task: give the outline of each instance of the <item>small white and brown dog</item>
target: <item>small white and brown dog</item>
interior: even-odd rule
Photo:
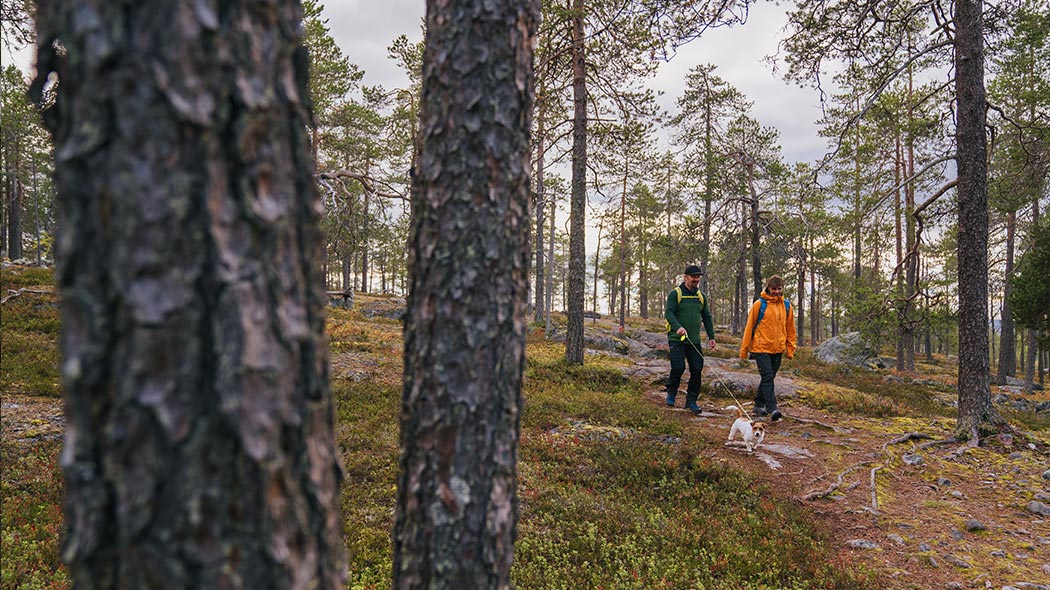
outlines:
[[[723,409],[728,410],[735,410],[736,414],[736,418],[733,423],[729,432],[728,441],[732,441],[737,433],[741,435],[748,451],[751,452],[763,441],[766,434],[765,423],[756,421],[749,420],[746,416],[743,410],[734,405],[730,405]]]

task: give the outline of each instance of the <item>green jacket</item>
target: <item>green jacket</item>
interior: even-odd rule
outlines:
[[[694,291],[687,290],[684,283],[669,292],[665,307],[665,316],[669,341],[679,341],[681,337],[676,334],[677,330],[682,327],[686,328],[689,340],[700,349],[702,344],[700,337],[701,319],[709,340],[715,339],[712,316],[706,296],[698,290]]]

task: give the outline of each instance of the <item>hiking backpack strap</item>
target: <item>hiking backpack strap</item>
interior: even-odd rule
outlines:
[[[752,334],[752,339],[753,337],[758,325],[763,318],[768,304],[767,299],[760,297],[760,305],[759,312],[756,319]],[[786,318],[790,310],[790,301],[786,298],[784,298],[785,312],[785,316]]]

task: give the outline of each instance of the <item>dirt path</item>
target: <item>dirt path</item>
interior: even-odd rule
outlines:
[[[786,419],[768,424],[766,441],[751,454],[739,443],[727,445],[725,440],[734,416],[723,408],[733,401],[727,398],[701,399],[703,413],[695,418],[682,409],[668,410],[697,425],[699,434],[718,448],[718,457],[752,473],[778,495],[792,499],[811,512],[832,540],[855,560],[872,565],[896,588],[1050,588],[1050,475],[1046,441],[1002,435],[987,445],[954,455],[960,444],[930,444],[950,437],[955,420],[928,418],[860,418],[824,413],[805,406],[802,395],[780,401]],[[712,374],[737,382],[728,362],[716,362]],[[650,386],[646,395],[653,403],[663,405],[664,390]],[[751,401],[751,394],[735,394],[746,405]],[[791,384],[804,395],[805,381]],[[650,376],[639,376],[649,384]]]

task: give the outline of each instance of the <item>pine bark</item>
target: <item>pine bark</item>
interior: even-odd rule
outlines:
[[[957,430],[961,435],[971,436],[980,431],[981,424],[1001,421],[991,403],[989,365],[987,248],[988,242],[987,147],[985,132],[986,108],[982,30],[982,2],[978,0],[957,0],[955,22],[956,26],[955,59],[957,113],[958,229],[959,301],[959,370],[958,381],[959,397]]]
[[[298,1],[226,5],[217,13],[206,5],[145,0],[117,5],[101,0],[40,2],[38,14],[39,41],[35,97],[51,71],[62,81],[57,105],[44,113],[55,140],[58,230],[57,275],[62,294],[61,370],[68,427],[61,459],[65,480],[65,557],[75,589],[151,588],[342,589],[347,584],[339,502],[341,474],[333,437],[333,408],[328,386],[318,222],[321,209],[310,152],[306,53],[301,44]]]
[[[1009,303],[1012,291],[1011,280],[1014,274],[1015,239],[1016,233],[1016,211],[1009,211],[1007,218],[1007,228],[1006,255],[1000,330],[1000,345],[997,380],[999,384],[1005,384],[1008,377],[1014,377],[1017,371],[1015,326]]]
[[[533,100],[533,41],[539,16],[539,1],[494,0],[484,3],[451,3],[429,0],[427,8],[421,113],[421,147],[413,174],[409,273],[411,282],[404,334],[405,357],[401,420],[401,458],[393,541],[393,587],[400,589],[509,589],[510,571],[517,521],[517,461],[530,265],[530,130]]]
[[[582,366],[584,359],[583,316],[584,305],[584,287],[586,278],[585,259],[585,234],[587,147],[586,137],[587,117],[587,94],[586,85],[584,20],[585,12],[583,0],[574,0],[572,19],[572,62],[574,107],[571,173],[570,234],[569,257],[566,350],[566,363]]]

